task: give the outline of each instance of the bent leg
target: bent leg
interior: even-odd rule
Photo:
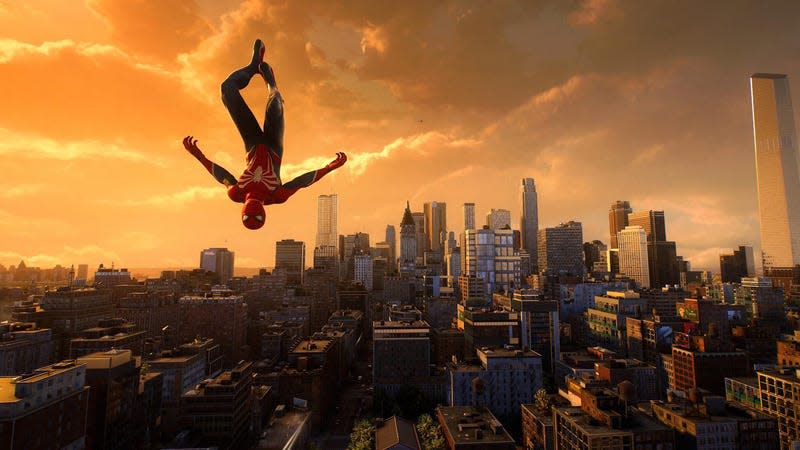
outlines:
[[[240,90],[248,85],[252,77],[256,72],[249,66],[240,69],[231,73],[221,86],[221,90],[222,100],[239,132],[244,142],[246,152],[255,145],[263,141],[263,133],[256,118],[240,94]]]
[[[252,77],[259,72],[265,51],[265,46],[261,40],[257,39],[254,44],[252,60],[249,65],[233,72],[228,77],[222,84],[221,88],[222,100],[233,120],[244,142],[245,150],[248,151],[255,145],[263,142],[263,133],[254,115],[239,92],[248,85]]]
[[[267,145],[276,153],[278,157],[282,159],[283,149],[284,125],[284,117],[283,100],[281,95],[277,88],[270,89],[270,96],[267,105],[264,121],[264,134]]]

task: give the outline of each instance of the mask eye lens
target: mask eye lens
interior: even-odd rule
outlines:
[[[259,221],[259,222],[263,222],[264,221],[264,217],[259,215],[258,215],[254,217],[256,218],[255,219]]]
[[[247,221],[249,218],[249,216],[245,214],[245,215],[242,216],[242,220],[245,221]]]

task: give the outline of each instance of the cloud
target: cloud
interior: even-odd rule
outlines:
[[[117,200],[109,201],[108,203],[121,206],[130,206],[134,207],[149,206],[163,208],[182,207],[193,202],[218,198],[227,195],[222,185],[214,187],[191,186],[180,191],[169,194],[157,195],[142,199],[134,200]]]
[[[110,144],[94,140],[72,141],[59,141],[38,135],[18,133],[8,129],[0,128],[0,155],[10,157],[33,158],[57,160],[106,159],[116,159],[131,162],[164,167],[165,163],[162,159],[148,155],[141,151],[128,149],[119,144]]]
[[[197,2],[193,0],[140,0],[136,2],[108,0],[90,0],[86,3],[92,11],[105,20],[110,29],[113,41],[131,52],[141,56],[152,58],[169,63],[175,61],[177,55],[192,50],[201,41],[214,31],[211,24],[201,16]]]
[[[20,261],[24,261],[27,267],[39,267],[45,269],[60,265],[67,267],[91,261],[108,261],[109,263],[113,261],[120,262],[120,256],[115,252],[93,245],[78,247],[64,246],[53,253],[37,253],[25,254],[9,251],[0,251],[0,261],[9,261],[16,265]]]
[[[19,184],[17,185],[0,185],[0,198],[11,199],[11,198],[26,197],[40,192],[46,187],[41,184]]]
[[[351,174],[355,176],[363,175],[369,166],[379,161],[387,160],[397,153],[410,151],[423,158],[431,152],[457,148],[468,148],[477,147],[482,142],[478,139],[459,136],[436,131],[397,138],[390,143],[383,146],[380,150],[361,152],[347,152],[348,160],[344,167]],[[283,164],[281,170],[285,181],[306,172],[318,169],[331,161],[333,157],[313,157],[296,164]]]

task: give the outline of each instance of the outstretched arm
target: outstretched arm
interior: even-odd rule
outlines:
[[[303,174],[284,184],[276,191],[275,195],[277,203],[282,203],[297,191],[302,188],[307,187],[311,185],[319,180],[328,173],[342,166],[347,161],[347,157],[345,153],[339,151],[336,158],[324,167],[320,169]]]
[[[224,185],[229,187],[237,183],[237,179],[230,174],[227,170],[206,158],[197,145],[197,140],[192,137],[194,136],[188,136],[183,139],[183,144],[187,151],[196,158],[217,181]]]

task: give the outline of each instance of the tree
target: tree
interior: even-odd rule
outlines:
[[[440,427],[429,414],[424,414],[419,417],[416,428],[423,450],[445,450],[445,442]]]
[[[534,403],[537,409],[543,411],[547,411],[550,409],[552,402],[550,394],[548,394],[547,390],[541,387],[535,394],[534,399]]]
[[[374,448],[375,424],[374,419],[361,419],[357,422],[356,422],[350,436],[350,442],[346,450],[371,450]]]

